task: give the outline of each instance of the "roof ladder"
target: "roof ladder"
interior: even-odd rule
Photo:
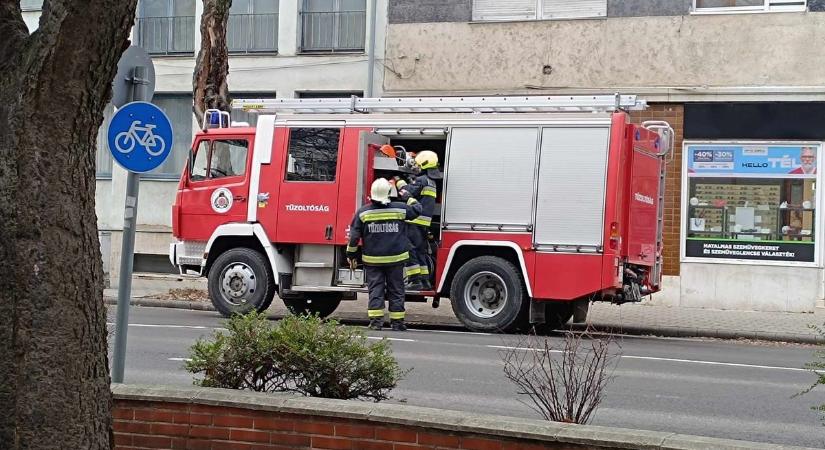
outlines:
[[[516,96],[494,97],[443,97],[349,98],[293,99],[237,99],[233,101],[232,108],[249,112],[268,113],[278,113],[282,112],[303,113],[347,114],[358,113],[431,113],[435,112],[458,113],[555,112],[608,112],[618,110],[644,110],[647,106],[645,101],[638,99],[636,95],[622,95],[617,94],[596,96]]]

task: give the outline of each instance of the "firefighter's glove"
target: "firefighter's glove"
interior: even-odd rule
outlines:
[[[357,267],[357,260],[354,258],[347,258],[349,265],[350,270],[355,270]]]

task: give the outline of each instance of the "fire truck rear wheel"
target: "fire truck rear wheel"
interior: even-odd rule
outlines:
[[[214,306],[223,316],[228,317],[235,314],[244,314],[254,311],[264,311],[271,303],[276,291],[273,274],[263,254],[250,248],[236,248],[227,251],[218,256],[212,265],[208,274],[208,289],[210,298]]]
[[[475,331],[494,332],[504,332],[511,331],[523,323],[528,313],[528,300],[522,279],[517,268],[510,262],[503,258],[491,256],[482,256],[471,260],[463,265],[454,276],[451,286],[450,298],[452,307],[457,318],[468,328]]]
[[[304,298],[284,299],[284,303],[289,311],[295,315],[317,315],[322,318],[329,316],[336,310],[342,300],[342,294],[331,292],[321,292],[317,293],[308,293]]]

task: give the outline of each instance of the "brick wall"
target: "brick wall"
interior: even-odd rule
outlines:
[[[666,179],[666,191],[664,225],[664,275],[679,275],[680,226],[681,222],[680,209],[681,193],[682,148],[684,124],[684,109],[682,104],[651,104],[647,110],[632,113],[631,117],[634,122],[638,123],[649,120],[663,120],[669,122],[675,131],[676,137],[673,159],[668,165]]]
[[[403,450],[445,449],[505,450],[613,448],[609,446],[592,447],[566,443],[553,443],[486,436],[354,420],[197,404],[143,401],[116,400],[114,413],[116,449],[132,449],[251,450],[322,449]]]
[[[281,393],[265,393],[196,387],[144,386],[112,384],[115,448],[120,449],[209,449],[252,450],[325,449],[378,450],[455,449],[478,450],[600,449],[645,448],[650,450],[716,448],[753,448],[757,445],[764,450],[780,450],[780,446],[772,446],[739,441],[689,436],[674,433],[582,425],[393,404],[313,398]]]

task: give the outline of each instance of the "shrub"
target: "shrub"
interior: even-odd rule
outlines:
[[[515,346],[507,347],[501,354],[504,364],[504,373],[507,379],[517,387],[517,394],[526,397],[529,401],[522,401],[549,421],[586,424],[592,415],[602,402],[604,389],[613,378],[611,374],[617,363],[619,354],[611,351],[612,337],[595,338],[587,331],[581,334],[565,331],[562,345],[556,348],[547,337],[543,340],[534,335],[522,340]]]
[[[273,324],[262,314],[252,313],[245,316],[235,316],[227,321],[228,333],[218,332],[209,340],[198,340],[191,350],[191,359],[185,366],[193,374],[203,374],[203,379],[194,381],[200,386],[250,390],[264,392],[295,392],[308,396],[342,399],[370,399],[377,401],[388,399],[389,393],[406,373],[400,369],[387,340],[369,343],[363,331],[352,327],[342,326],[334,320],[324,321],[316,316],[290,316]]]

